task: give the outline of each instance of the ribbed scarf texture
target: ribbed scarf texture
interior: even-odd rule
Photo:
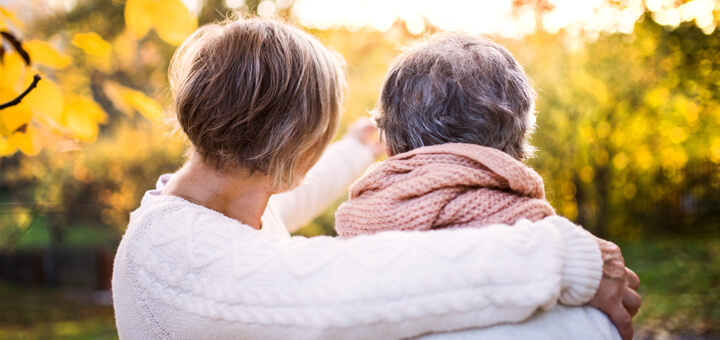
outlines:
[[[482,227],[494,224],[513,224],[518,220],[524,218],[535,221],[554,214],[553,208],[545,199],[542,179],[535,171],[503,152],[492,148],[469,144],[451,143],[420,148],[391,157],[385,161],[375,164],[351,187],[349,200],[340,206],[336,214],[336,229],[339,235],[346,238],[392,230],[428,230],[441,228]]]

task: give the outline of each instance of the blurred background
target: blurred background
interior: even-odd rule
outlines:
[[[638,338],[675,339],[720,339],[720,33],[716,29],[720,11],[718,0],[495,0],[491,1],[419,0],[0,0],[0,108],[0,312],[0,338],[116,338],[110,291],[113,255],[132,212],[160,174],[176,170],[183,163],[184,140],[163,120],[163,109],[169,108],[170,98],[166,75],[168,63],[177,45],[199,25],[222,20],[236,12],[283,18],[308,30],[347,59],[350,93],[340,132],[374,106],[387,68],[402,44],[439,30],[457,30],[486,35],[506,46],[526,69],[539,90],[538,129],[531,142],[541,150],[529,163],[544,177],[548,197],[559,213],[621,246],[628,264],[642,279],[643,306],[635,321]],[[298,233],[307,236],[333,233],[333,207]],[[36,73],[43,77],[19,105],[5,105],[29,88]]]

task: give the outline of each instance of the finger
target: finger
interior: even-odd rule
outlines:
[[[635,290],[629,289],[625,289],[625,293],[623,297],[623,305],[628,313],[633,317],[638,313],[642,301],[640,296]]]
[[[640,281],[638,276],[630,269],[626,267],[626,274],[628,285],[630,288],[637,291],[640,285]]]
[[[632,340],[634,332],[632,326],[632,319],[630,315],[625,308],[618,307],[610,314],[610,318],[615,325],[619,332],[623,340]]]

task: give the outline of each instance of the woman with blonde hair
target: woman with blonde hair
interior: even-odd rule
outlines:
[[[288,234],[327,207],[373,162],[372,144],[363,140],[364,126],[328,147],[337,129],[345,87],[345,75],[341,59],[303,31],[273,20],[245,19],[203,26],[189,38],[174,55],[170,75],[175,111],[180,126],[192,144],[189,161],[176,173],[161,176],[156,190],[148,191],[131,219],[116,256],[113,277],[113,294],[119,337],[131,339],[175,338],[180,339],[390,339],[522,321],[539,309],[548,309],[558,303],[577,306],[596,298],[600,309],[608,311],[622,304],[622,292],[634,278],[627,274],[618,248],[569,223],[549,220],[505,226],[495,225],[479,230],[444,230],[420,233],[389,232],[346,240],[328,237],[302,238]]]

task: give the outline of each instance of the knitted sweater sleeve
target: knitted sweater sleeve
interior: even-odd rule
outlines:
[[[114,301],[120,338],[142,338],[345,339],[394,339],[524,320],[538,309],[549,309],[558,302],[574,305],[583,304],[592,298],[599,284],[602,264],[598,247],[589,233],[558,216],[533,223],[524,219],[511,226],[496,225],[481,229],[442,230],[426,232],[388,232],[346,240],[326,237],[284,239],[265,234],[221,216],[209,215],[201,208],[169,204],[135,213],[117,253],[113,279]]]
[[[291,233],[306,224],[325,210],[335,201],[347,193],[347,189],[356,179],[360,177],[367,168],[375,160],[370,150],[354,137],[348,135],[339,141],[330,145],[318,162],[307,174],[303,183],[289,192],[273,195],[268,205],[276,208],[286,227]]]

